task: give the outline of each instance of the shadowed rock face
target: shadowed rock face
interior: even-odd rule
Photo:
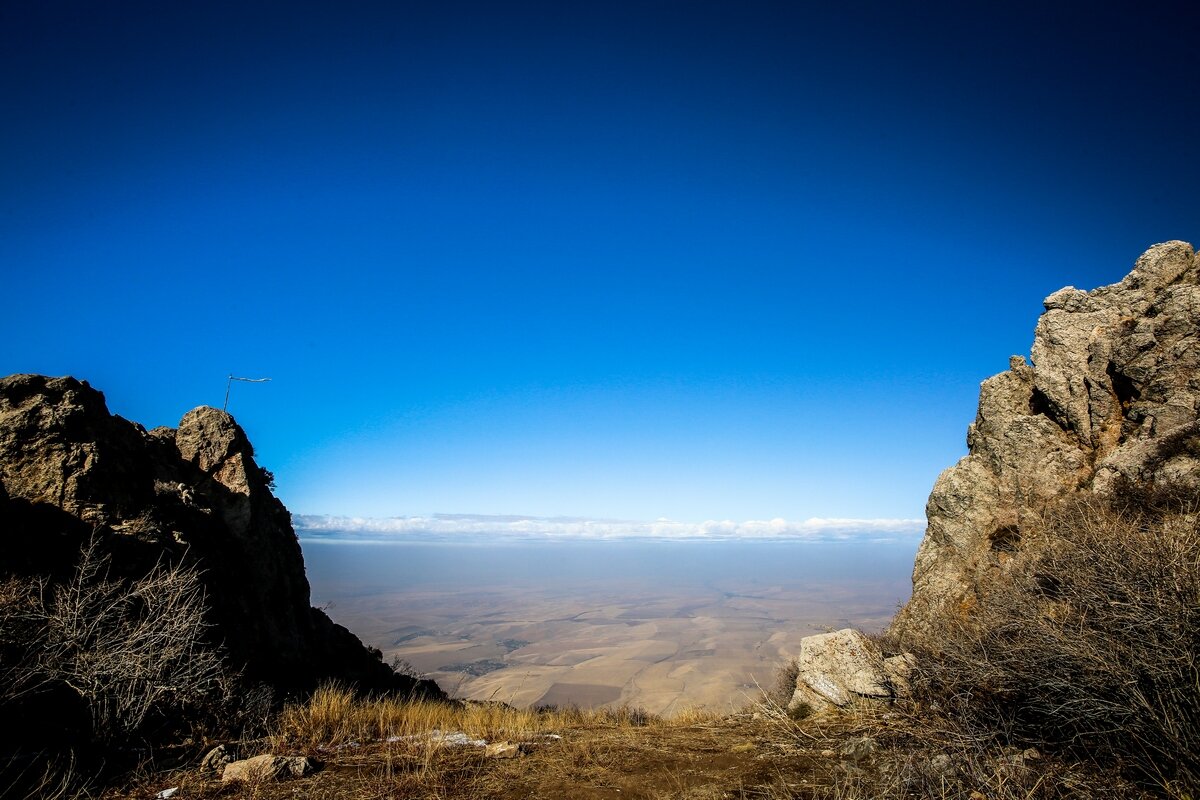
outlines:
[[[1122,282],[1087,292],[1068,287],[1049,296],[1035,332],[1031,366],[1020,356],[1011,357],[1009,370],[982,382],[977,418],[967,431],[968,455],[938,477],[926,507],[928,526],[914,566],[912,599],[892,624],[897,633],[918,629],[933,615],[952,609],[967,612],[1018,550],[1029,545],[1024,536],[1039,513],[1077,492],[1110,495],[1125,479],[1147,486],[1170,486],[1193,492],[1200,490],[1200,284],[1200,263],[1190,244],[1176,241],[1150,247]]]
[[[355,636],[312,607],[300,548],[285,507],[271,493],[265,473],[255,462],[250,442],[230,414],[204,406],[185,414],[178,429],[160,428],[150,431],[108,412],[102,393],[75,379],[15,374],[0,381],[0,574],[63,576],[71,571],[85,539],[96,534],[112,557],[112,571],[123,576],[145,575],[159,561],[196,563],[203,573],[216,639],[224,645],[236,665],[244,665],[247,678],[285,689],[305,689],[329,677],[355,683],[365,689],[421,690],[440,697],[437,685],[399,676],[370,653]]]

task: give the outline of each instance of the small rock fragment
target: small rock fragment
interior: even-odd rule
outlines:
[[[223,744],[218,745],[207,752],[200,762],[199,767],[201,771],[210,772],[219,772],[223,771],[224,767],[235,760],[235,756],[232,749]]]
[[[252,783],[302,777],[315,771],[317,765],[307,757],[288,757],[266,754],[247,759],[232,762],[226,765],[222,774],[222,782],[242,781]]]
[[[872,737],[859,737],[848,740],[839,750],[840,755],[847,760],[856,763],[868,760],[874,755],[878,748],[877,742]]]
[[[942,753],[936,755],[931,758],[929,763],[931,768],[937,773],[943,775],[948,775],[954,770],[954,760],[949,754]]]
[[[902,653],[902,654],[885,658],[883,663],[884,667],[884,672],[887,677],[893,691],[897,697],[906,697],[911,693],[910,680],[916,664],[916,657],[911,653]]]
[[[502,742],[496,742],[486,745],[485,752],[485,756],[489,758],[509,759],[522,757],[525,753],[522,744],[506,741]]]

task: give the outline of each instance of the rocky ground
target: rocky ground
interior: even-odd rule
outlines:
[[[365,744],[334,749],[316,748],[306,751],[322,767],[309,776],[282,780],[223,783],[217,773],[193,769],[148,777],[144,784],[109,797],[153,797],[157,792],[179,786],[177,797],[331,798],[398,797],[483,798],[658,798],[789,797],[809,786],[831,782],[842,761],[815,740],[808,746],[773,735],[767,723],[747,715],[691,725],[623,728],[604,725],[563,729],[559,739],[545,737],[521,744],[515,757],[493,757],[484,746],[449,744],[432,747],[411,742]]]
[[[164,796],[180,798],[253,798],[259,800],[290,798],[436,798],[443,800],[515,800],[529,798],[579,798],[583,800],[747,799],[778,800],[927,797],[979,800],[986,798],[1083,798],[1148,796],[1121,780],[1057,761],[1035,750],[967,745],[948,732],[915,725],[901,714],[850,716],[833,721],[798,723],[760,709],[726,717],[682,723],[651,722],[641,726],[607,723],[576,724],[519,742],[488,743],[448,734],[441,743],[428,739],[275,749],[284,757],[309,760],[293,774],[279,757],[279,776],[264,773],[247,780],[222,780],[221,765],[214,770],[199,765],[199,751],[180,769],[142,776],[136,784],[103,795],[110,800]],[[240,744],[240,756],[271,747],[269,741]]]

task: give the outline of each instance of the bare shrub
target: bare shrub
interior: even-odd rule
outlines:
[[[1194,511],[1197,503],[1196,490],[1185,482],[1161,479],[1155,482],[1134,480],[1122,475],[1117,477],[1110,487],[1109,502],[1117,511],[1143,516],[1157,517]]]
[[[426,674],[416,669],[410,662],[395,655],[389,665],[395,674],[411,678],[417,681],[429,679]]]
[[[36,582],[14,578],[9,578],[0,583],[0,704],[11,703],[43,687],[48,678],[35,667],[38,654],[44,645],[45,614],[39,603],[38,586]]]
[[[54,587],[43,581],[33,582],[34,590],[24,596],[6,584],[16,601],[5,603],[0,626],[14,654],[6,664],[9,690],[1,700],[8,701],[52,683],[67,686],[86,702],[95,736],[102,741],[118,740],[142,731],[148,721],[213,699],[228,688],[230,676],[217,649],[206,641],[206,598],[195,569],[161,564],[143,577],[128,581],[109,578],[109,560],[94,537],[83,549],[78,566],[68,580]]]
[[[769,699],[777,705],[786,708],[789,704],[794,694],[799,674],[799,664],[797,659],[792,659],[783,666],[777,669],[775,673],[775,683],[768,693]]]
[[[1116,510],[1095,500],[1080,500],[1049,514],[1032,537],[1036,542],[982,598],[968,618],[949,610],[916,641],[905,642],[917,652],[920,665],[914,677],[915,696],[926,704],[939,706],[974,728],[1007,731],[1013,740],[1057,749],[1137,771],[1168,792],[1182,797],[1200,787],[1200,521],[1195,513],[1136,510],[1127,504]]]
[[[0,798],[16,800],[85,800],[92,797],[92,782],[77,771],[75,753],[68,752],[57,756],[42,754],[37,758],[10,761],[0,767]]]

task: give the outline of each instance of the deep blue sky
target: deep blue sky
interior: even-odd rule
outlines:
[[[112,411],[149,425],[172,424],[193,405],[222,403],[226,374],[273,377],[272,384],[234,387],[232,406],[294,512],[343,514],[506,513],[680,520],[919,516],[935,474],[961,456],[980,381],[1028,349],[1042,297],[1066,284],[1089,288],[1118,280],[1147,246],[1171,238],[1200,239],[1198,16],[1186,6],[933,3],[435,3],[73,2],[0,0],[0,264],[4,287],[0,371],[78,375],[105,391]]]

